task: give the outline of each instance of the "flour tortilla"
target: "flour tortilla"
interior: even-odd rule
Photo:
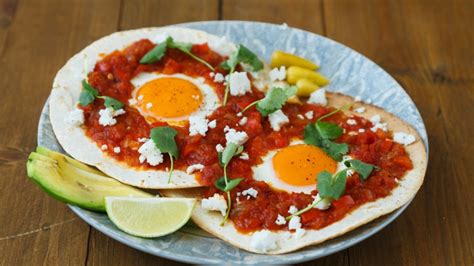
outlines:
[[[66,121],[71,111],[76,110],[81,88],[81,82],[93,68],[96,62],[101,59],[100,54],[108,54],[116,50],[120,50],[141,39],[147,38],[156,43],[163,41],[170,35],[176,41],[198,44],[207,42],[211,49],[222,55],[227,56],[236,49],[235,45],[222,38],[201,31],[183,28],[171,27],[163,28],[148,28],[119,32],[110,35],[102,38],[93,43],[71,58],[57,74],[54,80],[53,86],[49,101],[50,107],[50,118],[54,132],[59,142],[66,152],[76,159],[84,163],[95,166],[103,172],[124,183],[143,188],[184,188],[200,186],[194,176],[178,170],[173,172],[172,183],[168,184],[168,171],[142,170],[131,167],[108,156],[92,141],[85,135],[85,131],[79,126],[74,126]]]
[[[327,93],[329,106],[340,107],[349,103],[354,103],[354,108],[365,107],[366,111],[361,114],[355,114],[369,119],[376,114],[381,116],[383,122],[387,122],[389,130],[396,132],[404,132],[416,136],[416,142],[405,147],[413,163],[413,169],[408,172],[399,182],[399,186],[395,188],[389,196],[364,204],[347,215],[342,219],[330,225],[319,230],[307,230],[304,236],[298,239],[288,232],[284,231],[273,232],[277,237],[278,248],[266,252],[262,252],[251,247],[251,242],[252,234],[243,234],[237,231],[230,220],[223,226],[219,225],[222,220],[222,215],[218,212],[211,212],[202,208],[200,202],[195,207],[192,218],[195,223],[208,232],[235,246],[254,253],[271,254],[281,254],[290,252],[310,245],[314,245],[336,237],[346,233],[379,217],[389,213],[397,209],[412,199],[422,185],[427,165],[427,154],[422,140],[416,130],[402,120],[378,107],[358,102],[354,102],[352,98],[344,95],[333,93]],[[164,190],[160,192],[164,195],[171,197],[187,197],[196,198],[200,195],[199,190],[193,189],[185,190]]]

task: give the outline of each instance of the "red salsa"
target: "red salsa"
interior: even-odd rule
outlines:
[[[189,126],[175,127],[178,132],[176,139],[180,152],[179,159],[175,161],[175,168],[183,170],[190,165],[199,163],[205,166],[202,172],[198,174],[198,182],[207,187],[201,195],[205,198],[221,192],[212,184],[223,175],[223,170],[218,161],[216,144],[225,144],[224,126],[228,126],[239,131],[245,131],[249,137],[244,146],[250,158],[246,160],[235,157],[228,166],[227,173],[230,178],[246,178],[231,193],[232,207],[230,217],[238,231],[249,232],[262,229],[285,230],[286,226],[275,224],[278,214],[287,215],[289,207],[293,205],[300,210],[313,202],[312,195],[275,190],[265,183],[253,180],[251,167],[262,162],[261,157],[271,150],[287,147],[292,139],[302,139],[304,126],[335,109],[309,104],[295,104],[287,103],[282,109],[290,121],[277,132],[272,129],[268,121],[254,107],[244,113],[248,120],[244,125],[238,124],[241,118],[237,114],[250,103],[264,97],[264,93],[254,88],[251,93],[236,97],[231,96],[227,105],[219,107],[207,119],[217,121],[217,126],[208,130],[206,136],[189,136]],[[148,40],[140,40],[121,51],[112,52],[97,62],[94,69],[88,76],[89,83],[98,90],[101,95],[107,95],[125,103],[125,114],[116,117],[117,121],[115,125],[105,127],[99,124],[99,110],[104,108],[103,101],[99,99],[83,108],[85,117],[84,127],[87,135],[96,142],[99,147],[107,145],[106,153],[118,160],[125,162],[132,167],[159,169],[169,168],[169,162],[166,155],[163,163],[155,167],[140,163],[138,149],[141,145],[138,138],[148,138],[152,127],[168,125],[164,122],[148,123],[136,109],[128,106],[128,101],[134,88],[130,80],[142,72],[158,72],[166,74],[182,73],[192,77],[204,77],[209,85],[215,88],[218,97],[223,98],[224,86],[220,83],[214,83],[209,75],[211,71],[205,65],[201,64],[179,50],[169,49],[161,60],[156,63],[147,65],[139,64],[139,60],[155,46]],[[348,177],[344,196],[334,201],[328,210],[313,209],[301,215],[302,228],[319,229],[341,219],[349,212],[363,204],[389,195],[406,172],[412,168],[412,163],[403,146],[391,140],[391,134],[379,129],[375,132],[371,131],[372,123],[364,118],[356,116],[350,117],[358,122],[351,126],[344,122],[349,118],[341,112],[326,119],[344,128],[344,134],[336,141],[349,144],[349,156],[379,166],[366,181],[361,181],[357,174]],[[207,44],[193,45],[192,52],[214,66],[219,73],[228,73],[218,67],[225,58],[209,49]],[[258,191],[258,197],[249,199],[240,196],[236,201],[236,193],[252,187]],[[301,119],[301,115],[309,111],[313,111],[313,119]],[[121,153],[113,153],[113,147],[120,147]],[[313,194],[317,193],[316,186]]]

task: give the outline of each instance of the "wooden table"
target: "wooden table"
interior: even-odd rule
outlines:
[[[49,93],[54,75],[67,59],[93,41],[107,34],[120,30],[202,20],[246,20],[284,23],[327,36],[360,52],[380,65],[399,81],[416,103],[425,121],[430,141],[429,167],[424,185],[409,208],[395,221],[379,233],[356,246],[308,264],[347,265],[428,265],[472,265],[474,261],[474,164],[470,157],[474,152],[474,0],[376,0],[370,1],[348,0],[317,0],[313,1],[293,0],[176,0],[144,1],[120,0],[0,0],[0,137],[0,265],[70,264],[125,265],[159,264],[168,265],[177,263],[142,253],[117,242],[93,229],[71,212],[65,205],[50,198],[27,178],[25,164],[27,156],[35,147],[38,118],[42,107]]]

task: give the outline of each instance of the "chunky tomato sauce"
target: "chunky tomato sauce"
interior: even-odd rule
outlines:
[[[248,122],[242,126],[237,122],[242,118],[236,115],[250,103],[265,96],[262,92],[253,88],[253,92],[239,97],[230,97],[227,105],[220,107],[209,117],[209,121],[216,119],[217,126],[207,132],[205,137],[188,135],[188,126],[175,128],[179,131],[176,139],[180,152],[180,157],[175,163],[175,168],[184,170],[187,166],[199,163],[206,166],[198,176],[199,182],[207,187],[202,196],[209,197],[216,193],[222,193],[212,184],[224,174],[219,164],[216,149],[217,144],[225,145],[224,126],[248,133],[249,139],[244,146],[251,159],[245,160],[235,157],[228,166],[227,174],[231,178],[246,178],[231,193],[232,207],[230,218],[240,232],[249,232],[262,229],[278,230],[285,229],[286,225],[275,224],[278,214],[287,215],[289,207],[293,205],[300,210],[313,202],[312,195],[301,193],[290,193],[273,189],[263,182],[253,180],[251,167],[261,163],[261,157],[271,150],[288,146],[292,138],[302,139],[304,127],[309,123],[330,112],[334,108],[305,104],[286,104],[282,111],[289,117],[290,123],[283,126],[279,132],[272,131],[268,119],[264,119],[254,107],[245,112]],[[357,116],[351,118],[357,120],[357,125],[348,125],[345,121],[349,118],[340,112],[326,119],[344,128],[344,134],[336,141],[347,143],[350,148],[349,155],[356,159],[379,166],[366,181],[361,181],[357,173],[348,178],[345,194],[339,199],[334,201],[328,210],[313,209],[301,215],[303,228],[319,229],[339,220],[352,210],[365,203],[387,196],[407,171],[413,167],[403,146],[392,141],[390,134],[379,130],[371,132],[372,122]],[[219,97],[223,98],[224,88],[222,84],[213,83],[208,68],[178,50],[170,49],[159,62],[149,65],[139,65],[140,58],[155,46],[149,40],[140,40],[122,51],[115,51],[97,62],[93,72],[89,74],[89,83],[97,89],[101,95],[112,96],[127,105],[134,87],[129,81],[139,73],[156,71],[167,74],[180,73],[195,77],[204,77],[209,84],[214,87]],[[117,117],[117,125],[104,127],[99,124],[99,110],[104,108],[100,99],[84,108],[86,134],[96,142],[99,147],[105,144],[109,155],[134,167],[161,169],[169,166],[168,160],[156,167],[139,163],[139,138],[148,138],[151,128],[167,124],[160,122],[149,125],[136,109],[125,106],[126,113]],[[212,51],[205,44],[192,46],[192,52],[207,61],[220,72],[227,73],[217,66],[225,59]],[[252,187],[259,192],[256,198],[237,197],[236,193]],[[297,116],[309,111],[314,111],[313,119],[301,119]],[[117,154],[113,152],[113,147],[121,147],[121,152]],[[318,194],[315,187],[313,195]],[[359,129],[366,130],[359,134]]]

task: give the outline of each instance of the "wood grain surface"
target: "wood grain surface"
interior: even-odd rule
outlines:
[[[74,54],[91,42],[104,35],[120,30],[202,20],[247,20],[283,23],[327,36],[360,52],[379,64],[399,81],[416,103],[426,124],[430,142],[429,166],[424,185],[408,209],[384,230],[354,247],[315,261],[304,263],[308,265],[474,265],[474,195],[471,191],[474,186],[474,164],[469,160],[474,151],[474,0],[377,0],[367,1],[345,0],[171,0],[0,0],[0,88],[2,95],[0,126],[0,265],[178,265],[179,263],[146,254],[123,245],[93,229],[77,217],[63,204],[53,200],[27,179],[25,163],[28,153],[35,148],[38,117],[49,92],[56,71]]]

